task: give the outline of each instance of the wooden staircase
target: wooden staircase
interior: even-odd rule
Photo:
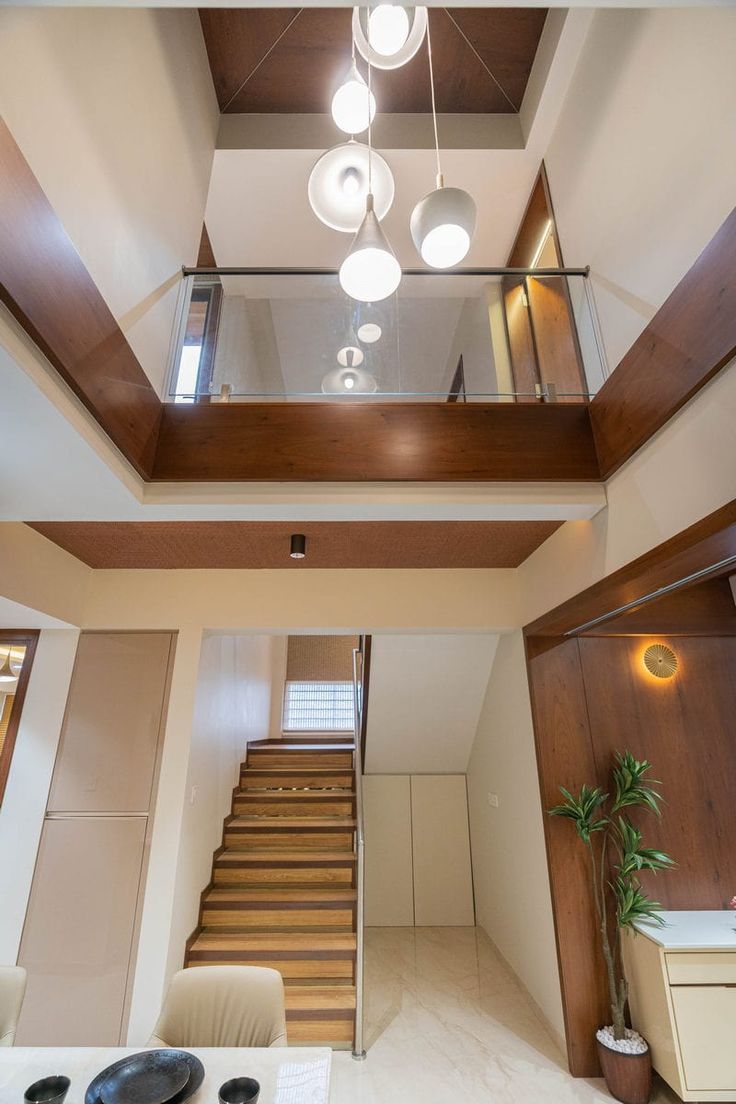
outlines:
[[[223,845],[214,855],[212,881],[202,894],[199,925],[187,943],[185,965],[248,964],[275,967],[285,979],[288,1042],[347,1048],[353,1043],[356,1000],[355,979],[356,937],[355,788],[352,739],[320,736],[260,741],[249,745],[238,788],[233,791],[232,813],[224,822]]]

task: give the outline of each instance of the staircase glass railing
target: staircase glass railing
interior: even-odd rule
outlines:
[[[353,764],[355,783],[356,828],[355,832],[356,850],[356,887],[357,891],[356,912],[356,953],[355,976],[356,1001],[353,1058],[360,1061],[366,1057],[363,1038],[364,951],[364,836],[361,747],[363,680],[362,653],[356,648],[353,653],[354,750],[353,755]]]
[[[315,270],[221,269],[184,269],[170,359],[167,399],[174,403],[272,401],[587,402],[608,375],[587,269],[466,269],[443,273],[406,271],[397,294],[376,304],[357,303],[342,292],[335,272]]]

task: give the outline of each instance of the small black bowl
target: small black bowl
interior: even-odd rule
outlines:
[[[63,1104],[71,1084],[70,1080],[67,1076],[57,1075],[44,1078],[34,1083],[25,1091],[24,1100],[27,1104]]]
[[[256,1104],[260,1091],[260,1083],[254,1079],[246,1077],[230,1079],[219,1088],[219,1104]]]

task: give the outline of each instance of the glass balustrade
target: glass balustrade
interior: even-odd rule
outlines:
[[[605,380],[606,372],[592,299],[583,270],[471,270],[443,274],[405,273],[397,294],[380,303],[362,304],[345,296],[334,273],[224,270],[184,275],[172,349],[167,400],[178,403],[269,401],[587,402]]]

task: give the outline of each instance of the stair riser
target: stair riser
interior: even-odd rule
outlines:
[[[343,815],[352,816],[354,812],[353,800],[349,797],[341,798],[325,798],[301,799],[277,795],[266,799],[259,796],[237,794],[233,802],[233,815],[296,816],[338,816]]]
[[[214,872],[214,884],[244,885],[270,883],[281,885],[296,884],[353,886],[354,882],[354,864],[338,865],[310,865],[306,860],[304,865],[244,865],[240,866],[225,862],[215,864]]]
[[[292,769],[307,768],[350,768],[352,764],[352,752],[348,751],[343,752],[327,751],[314,752],[303,750],[294,750],[286,752],[274,751],[266,749],[252,749],[248,751],[247,762],[247,767],[270,769],[276,767],[284,767]]]
[[[204,907],[202,914],[202,923],[206,928],[251,929],[263,929],[284,931],[334,927],[339,928],[349,928],[353,926],[354,915],[352,909],[295,909],[283,908],[265,909],[244,907],[230,909],[210,908]]]
[[[240,790],[267,790],[275,793],[281,789],[292,790],[328,791],[332,789],[353,788],[353,772],[340,770],[310,773],[295,770],[281,773],[276,771],[262,770],[255,772],[247,769],[241,772],[240,781]]]
[[[285,981],[315,978],[320,979],[346,979],[351,982],[354,980],[354,964],[352,959],[340,958],[331,959],[306,957],[287,960],[277,955],[271,956],[245,952],[239,953],[235,956],[226,954],[219,955],[215,952],[207,952],[208,957],[204,958],[200,953],[191,951],[187,966],[210,965],[254,965],[274,969],[280,972]]]
[[[290,1044],[313,1045],[327,1044],[336,1042],[351,1043],[353,1039],[354,1021],[353,1016],[345,1020],[299,1020],[291,1019],[287,1012],[287,1035]]]
[[[297,851],[353,851],[353,831],[317,831],[313,832],[294,830],[268,831],[248,828],[244,830],[225,830],[225,847],[230,850],[244,851],[250,848],[260,850]]]

